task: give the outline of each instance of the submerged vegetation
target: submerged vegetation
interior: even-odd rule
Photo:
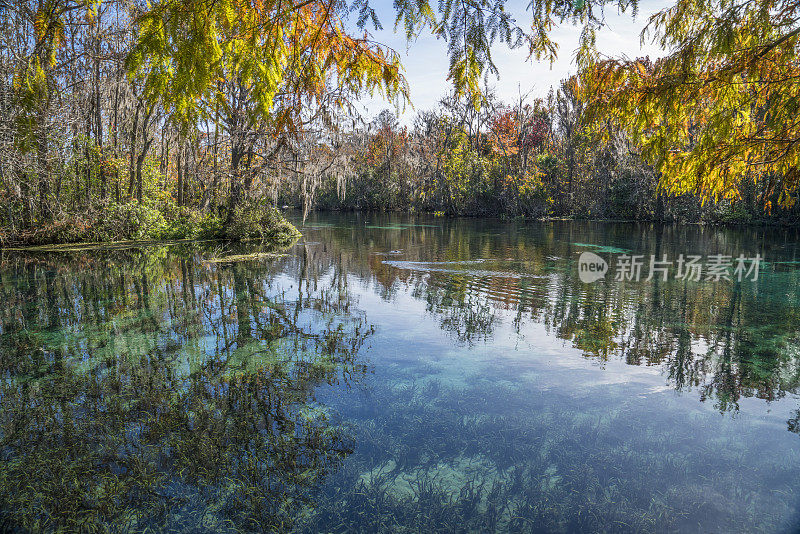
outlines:
[[[358,451],[332,478],[307,531],[361,532],[647,532],[700,530],[726,532],[753,529],[769,531],[785,529],[793,501],[751,500],[759,506],[743,506],[742,492],[757,491],[753,480],[731,478],[725,464],[741,456],[726,450],[737,441],[759,442],[757,433],[727,432],[717,440],[724,453],[687,448],[692,432],[713,420],[713,415],[700,415],[690,425],[680,424],[681,417],[663,417],[645,422],[633,434],[627,405],[611,411],[577,406],[562,398],[560,404],[531,402],[525,388],[491,385],[486,377],[473,376],[473,384],[455,386],[411,375],[412,385],[383,390],[370,402],[384,408],[377,413],[370,404],[355,412],[362,420]],[[780,470],[787,458],[761,457],[758,470]],[[703,486],[692,481],[700,479],[720,493],[712,500],[703,495]],[[625,435],[627,447],[608,447]],[[414,425],[398,425],[396,420],[414,421]]]
[[[56,263],[19,255],[4,260],[0,293],[20,315],[1,314],[0,361],[5,379],[0,387],[0,451],[0,523],[3,529],[36,531],[163,530],[263,531],[290,525],[309,499],[314,486],[352,450],[352,440],[345,428],[331,420],[325,407],[313,402],[314,390],[323,384],[356,382],[365,369],[355,356],[371,328],[341,300],[306,288],[294,299],[254,275],[259,272],[271,278],[271,263],[249,262],[247,271],[238,263],[210,269],[194,249],[172,247],[168,255],[165,249],[58,256]]]

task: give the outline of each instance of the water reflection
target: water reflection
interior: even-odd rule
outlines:
[[[778,231],[567,223],[511,224],[489,221],[432,221],[433,227],[402,218],[349,215],[323,219],[334,224],[307,230],[313,265],[345,265],[360,294],[383,299],[367,308],[380,327],[371,353],[377,361],[373,390],[366,400],[341,407],[356,424],[356,450],[319,496],[319,511],[304,531],[476,531],[533,532],[794,531],[800,522],[796,485],[800,467],[796,437],[797,421],[797,347],[798,277],[796,235]],[[610,280],[587,285],[578,280],[576,259],[585,249],[608,255],[626,251],[638,254],[760,254],[772,262],[756,284],[659,281],[620,284]],[[435,334],[435,327],[450,335],[449,341]]]
[[[795,487],[800,471],[798,389],[800,286],[797,235],[778,231],[572,223],[532,224],[353,215],[318,215],[304,227],[305,240],[281,255],[251,247],[163,248],[0,258],[0,454],[0,520],[4,529],[363,532],[544,531],[791,531],[800,519]],[[586,249],[601,254],[762,254],[770,263],[757,282],[727,283],[670,281],[581,283],[576,258]]]
[[[355,356],[370,331],[362,314],[350,308],[345,293],[277,281],[281,260],[211,263],[204,261],[224,251],[201,252],[173,247],[126,252],[7,258],[0,279],[0,366],[3,378],[0,390],[0,444],[3,462],[0,468],[0,507],[4,529],[48,530],[164,530],[259,531],[289,528],[319,482],[352,451],[352,438],[314,398],[317,386],[359,380],[366,368]]]
[[[545,325],[548,333],[579,349],[585,356],[602,362],[614,357],[631,365],[660,366],[675,390],[696,389],[702,400],[710,399],[720,411],[735,410],[743,396],[775,401],[800,386],[800,269],[800,253],[794,233],[775,230],[726,231],[696,227],[585,223],[504,224],[499,222],[444,221],[438,226],[406,225],[400,221],[381,221],[369,235],[369,250],[362,253],[368,265],[349,267],[360,275],[376,279],[383,297],[389,301],[400,286],[409,287],[412,295],[426,303],[426,308],[458,341],[473,343],[491,338],[498,313],[510,315],[517,335],[525,333],[532,323]],[[677,258],[679,254],[760,255],[769,259],[758,281],[691,282],[686,280],[615,282],[612,275],[591,285],[580,282],[576,262],[579,253],[589,250],[607,256],[621,252]],[[340,227],[317,229],[316,238],[348,250],[358,246],[350,221]]]

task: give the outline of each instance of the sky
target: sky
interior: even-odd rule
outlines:
[[[394,33],[394,13],[389,0],[372,1],[384,29],[370,32],[376,40],[396,50],[400,55],[409,85],[412,105],[400,110],[401,123],[410,124],[417,112],[436,107],[438,101],[451,90],[447,78],[448,65],[446,43],[426,34],[409,44],[399,28],[400,35]],[[553,28],[552,37],[559,45],[557,61],[551,67],[549,63],[527,60],[527,50],[524,46],[513,50],[499,44],[494,47],[492,54],[500,75],[499,80],[490,74],[489,83],[502,101],[511,102],[528,93],[533,97],[546,97],[551,87],[575,72],[574,53],[577,47],[580,28],[570,25]],[[649,16],[674,3],[661,0],[640,0],[639,10],[635,19],[630,12],[619,14],[613,7],[606,10],[606,26],[597,33],[597,49],[603,55],[635,58],[649,55],[653,59],[664,54],[657,46],[647,43],[640,47],[640,34]],[[365,118],[371,117],[388,108],[396,112],[392,103],[379,98],[366,97],[358,103]],[[528,0],[508,0],[507,9],[515,18],[518,25],[524,28],[529,27],[530,13],[526,11]]]

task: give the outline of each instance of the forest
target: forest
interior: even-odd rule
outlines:
[[[799,104],[797,2],[785,0],[717,1],[682,0],[650,17],[644,34],[664,49],[663,58],[609,58],[593,45],[607,9],[636,15],[636,1],[531,2],[524,19],[515,20],[503,0],[394,2],[394,20],[381,21],[368,0],[222,0],[207,2],[116,0],[29,0],[0,3],[0,244],[40,244],[125,240],[294,238],[298,233],[279,213],[284,206],[310,210],[365,210],[425,212],[443,216],[600,219],[724,223],[796,224],[800,129],[795,114]],[[426,32],[446,42],[451,90],[434,109],[418,110],[410,125],[401,125],[396,111],[411,103],[399,53],[373,39],[370,32],[389,23],[410,40]],[[522,94],[516,102],[502,102],[491,90],[491,79],[500,75],[491,55],[496,46],[528,49],[531,69],[546,69],[559,48],[550,36],[557,25],[572,27],[581,37],[575,56],[578,71],[541,99]],[[361,116],[355,104],[363,95],[380,95],[398,106],[373,118]]]

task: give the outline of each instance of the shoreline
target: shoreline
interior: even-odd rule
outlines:
[[[515,217],[493,217],[474,215],[438,215],[432,212],[360,210],[342,210],[323,209],[314,211],[318,213],[354,213],[352,214],[422,216],[446,220],[469,219],[481,219],[523,223],[572,222],[614,224],[653,224],[743,229],[752,228],[767,228],[791,230],[800,230],[800,224],[776,221],[742,222],[702,221],[695,222],[675,220],[595,218],[550,217],[533,218]],[[287,246],[283,237],[271,239],[248,238],[242,239],[232,239],[224,237],[209,238],[155,239],[141,239],[106,241],[62,242],[47,244],[27,244],[19,241],[6,244],[0,241],[0,252],[28,252],[39,253],[62,252],[78,252],[92,250],[119,250],[131,248],[154,246],[168,246],[184,244],[253,242],[258,241],[270,246]],[[304,236],[298,231],[295,242]],[[295,212],[297,208],[288,208]]]
[[[437,219],[453,220],[458,219],[482,219],[512,222],[585,222],[608,223],[649,224],[700,226],[727,228],[769,228],[800,229],[800,222],[764,221],[739,222],[731,221],[696,221],[657,219],[637,219],[565,217],[551,216],[534,218],[474,215],[465,214],[453,215],[437,215],[436,212],[420,211],[394,210],[390,211],[345,209],[340,210],[334,209],[316,209],[309,213],[334,213],[338,214],[353,213],[389,215],[403,215],[410,216],[421,215]],[[288,210],[301,212],[302,208],[289,207]]]

